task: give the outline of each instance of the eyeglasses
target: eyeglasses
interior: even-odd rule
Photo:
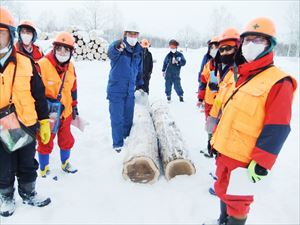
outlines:
[[[235,49],[235,47],[227,45],[228,46],[224,46],[219,48],[219,52],[222,53],[225,51],[228,51],[226,52],[233,50],[231,49]]]
[[[243,44],[247,45],[248,44],[251,42],[255,44],[265,44],[267,41],[267,39],[263,37],[248,36],[247,38],[246,36],[243,40]]]
[[[67,47],[61,45],[57,45],[59,46],[56,46],[56,51],[60,51],[64,50],[66,52],[71,52],[71,49]]]

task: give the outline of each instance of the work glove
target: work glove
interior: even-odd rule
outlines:
[[[126,44],[124,43],[122,39],[121,39],[117,42],[116,47],[116,49],[121,52],[126,48]]]
[[[39,132],[41,140],[41,141],[43,144],[47,144],[50,140],[51,134],[50,124],[49,119],[44,119],[39,121],[40,127]]]
[[[75,120],[78,115],[79,115],[77,106],[73,106],[72,109],[72,119]]]
[[[162,72],[162,75],[165,79],[166,73],[166,72]]]
[[[217,118],[210,116],[208,116],[205,124],[205,128],[207,132],[207,133],[212,134],[215,127],[217,123]]]
[[[177,64],[178,62],[174,56],[172,59],[172,64]]]
[[[257,164],[255,160],[252,160],[249,165],[248,168],[248,173],[250,178],[253,182],[254,183],[258,182],[259,181],[265,176],[269,173],[268,172],[267,169],[266,169],[258,164]]]
[[[204,102],[202,100],[198,99],[198,101],[196,105],[200,110],[200,112],[204,112]]]

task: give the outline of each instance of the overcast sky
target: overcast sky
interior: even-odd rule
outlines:
[[[105,6],[111,6],[115,4],[122,13],[122,17],[124,20],[124,25],[131,23],[136,23],[142,33],[146,33],[166,37],[171,37],[177,34],[178,31],[188,25],[200,33],[207,32],[209,28],[209,22],[211,18],[213,10],[219,7],[224,6],[229,13],[233,15],[236,21],[228,21],[228,26],[239,24],[241,29],[252,19],[256,17],[263,16],[268,17],[275,22],[280,39],[284,39],[284,34],[288,32],[286,22],[286,18],[288,15],[289,4],[293,1],[263,1],[255,0],[257,1],[101,1]],[[53,11],[53,16],[60,18],[63,23],[64,19],[64,14],[73,7],[84,5],[86,1],[26,1],[28,8],[28,13],[38,15],[38,12],[44,8]],[[296,1],[299,12],[299,1]]]

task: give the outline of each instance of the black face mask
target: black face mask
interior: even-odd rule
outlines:
[[[226,55],[222,55],[220,56],[221,60],[222,63],[228,65],[233,65],[234,61],[234,57],[235,53],[231,53],[233,54]]]

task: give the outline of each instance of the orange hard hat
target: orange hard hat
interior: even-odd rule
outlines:
[[[32,21],[28,20],[22,20],[19,24],[17,28],[17,32],[19,36],[19,41],[20,39],[20,31],[22,27],[28,28],[32,30],[33,34],[33,37],[32,42],[34,43],[36,41],[37,37],[37,33],[35,25]]]
[[[238,40],[240,39],[240,35],[237,29],[233,28],[228,28],[220,35],[219,39],[219,43],[220,42],[228,40]]]
[[[150,47],[150,43],[147,39],[143,39],[143,41],[142,39],[140,43],[143,48],[149,48]]]
[[[54,40],[53,44],[56,45],[63,45],[73,49],[74,48],[75,40],[71,34],[67,32],[63,31],[63,32],[58,33]]]
[[[15,35],[15,26],[16,26],[12,15],[6,8],[2,7],[0,7],[0,30],[8,30],[10,34],[10,41],[12,46],[13,44],[13,43]]]
[[[32,21],[28,20],[23,20],[19,23],[18,27],[23,26],[31,27],[32,29],[36,30],[35,25]]]
[[[257,34],[266,36],[271,38],[275,38],[276,36],[276,30],[275,25],[272,20],[269,19],[264,17],[259,17],[261,18],[257,18],[249,22],[246,27],[244,32],[240,35],[243,37],[246,35],[250,35],[252,34],[256,35]]]
[[[7,27],[14,27],[15,29],[15,25],[16,26],[13,18],[11,13],[5,8],[4,7],[0,7],[0,25]]]
[[[219,37],[217,36],[215,36],[210,39],[212,40],[209,40],[208,44],[210,45],[211,44],[220,42],[219,41]]]

